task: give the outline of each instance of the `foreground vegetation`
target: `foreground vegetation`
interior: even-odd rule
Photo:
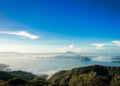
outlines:
[[[46,80],[47,76],[46,75],[42,76],[39,77],[33,74],[21,71],[6,72],[2,72],[1,70],[0,75],[0,86],[120,86],[120,67],[110,67],[95,65],[91,66],[83,67],[73,69],[68,71],[62,71],[58,72],[51,77],[50,79]]]

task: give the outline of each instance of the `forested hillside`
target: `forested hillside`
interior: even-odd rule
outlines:
[[[92,65],[94,66],[91,66],[75,68],[71,70],[63,71],[65,70],[56,73],[50,78],[47,80],[45,79],[47,79],[47,75],[39,76],[37,76],[33,74],[27,72],[21,71],[6,72],[0,71],[0,86],[120,86],[120,67],[111,67],[96,65]]]
[[[110,67],[95,65],[93,66],[89,66],[85,67],[75,68],[71,70],[67,71],[61,71],[53,75],[53,76],[48,80],[55,84],[60,85],[76,86],[120,86],[120,67]]]

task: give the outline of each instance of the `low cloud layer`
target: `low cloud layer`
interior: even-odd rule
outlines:
[[[109,44],[109,46],[113,45],[116,46],[120,46],[120,41],[112,41],[108,43],[94,43],[90,45],[96,46],[96,49],[101,49],[105,47],[103,46],[108,46]]]
[[[118,46],[120,46],[120,41],[112,41],[112,43],[114,43]]]
[[[23,38],[36,39],[40,38],[39,37],[39,36],[31,34],[25,31],[19,31],[15,32],[9,31],[0,31],[0,33],[5,34],[14,35],[21,36],[19,37]]]
[[[84,51],[80,48],[75,48],[74,44],[71,44],[67,46],[57,50],[59,52],[65,52],[69,51],[76,52],[80,52]]]
[[[68,51],[79,52],[94,52],[98,51],[99,52],[101,50],[111,49],[107,47],[114,46],[118,46],[119,49],[120,45],[120,41],[110,41],[112,42],[100,43],[93,43],[89,45],[95,46],[95,50],[94,48],[90,49],[76,48],[75,48],[74,44],[71,44],[67,46],[57,50],[59,51],[57,52],[64,52]]]
[[[57,50],[60,52],[72,51],[73,47],[74,49],[74,44],[72,44],[66,47],[62,47],[64,48]]]
[[[111,43],[95,43],[90,45],[96,46],[96,49],[101,49],[105,47],[103,46],[110,45],[114,45]]]

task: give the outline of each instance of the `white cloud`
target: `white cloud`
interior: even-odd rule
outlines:
[[[94,44],[90,44],[96,46],[97,50],[98,49],[102,48],[105,44],[100,44],[96,43]]]
[[[40,37],[36,35],[33,35],[25,31],[12,32],[10,31],[0,31],[0,33],[4,34],[8,34],[13,35],[21,36],[21,38],[25,38],[34,39],[38,39]]]
[[[76,52],[84,52],[83,49],[79,48],[75,48],[74,44],[70,44],[69,46],[65,47],[62,48],[57,50],[59,52],[65,52],[69,51]]]
[[[68,46],[69,49],[73,49],[74,48],[74,44],[72,44]]]
[[[112,42],[104,43],[98,43],[90,44],[96,46],[96,49],[106,49],[103,47],[109,45],[116,46],[120,46],[120,41],[110,41]]]
[[[104,46],[108,45],[112,45],[112,43],[97,43],[93,44],[90,45],[96,46],[96,49],[105,49]]]
[[[57,50],[61,52],[72,51],[73,47],[74,49],[74,44],[72,44],[67,47],[62,47],[64,48]]]
[[[114,43],[118,46],[120,46],[120,41],[112,41],[112,43]]]

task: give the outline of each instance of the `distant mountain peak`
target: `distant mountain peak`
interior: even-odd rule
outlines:
[[[68,51],[64,53],[68,54],[75,54],[77,53],[70,51]]]

